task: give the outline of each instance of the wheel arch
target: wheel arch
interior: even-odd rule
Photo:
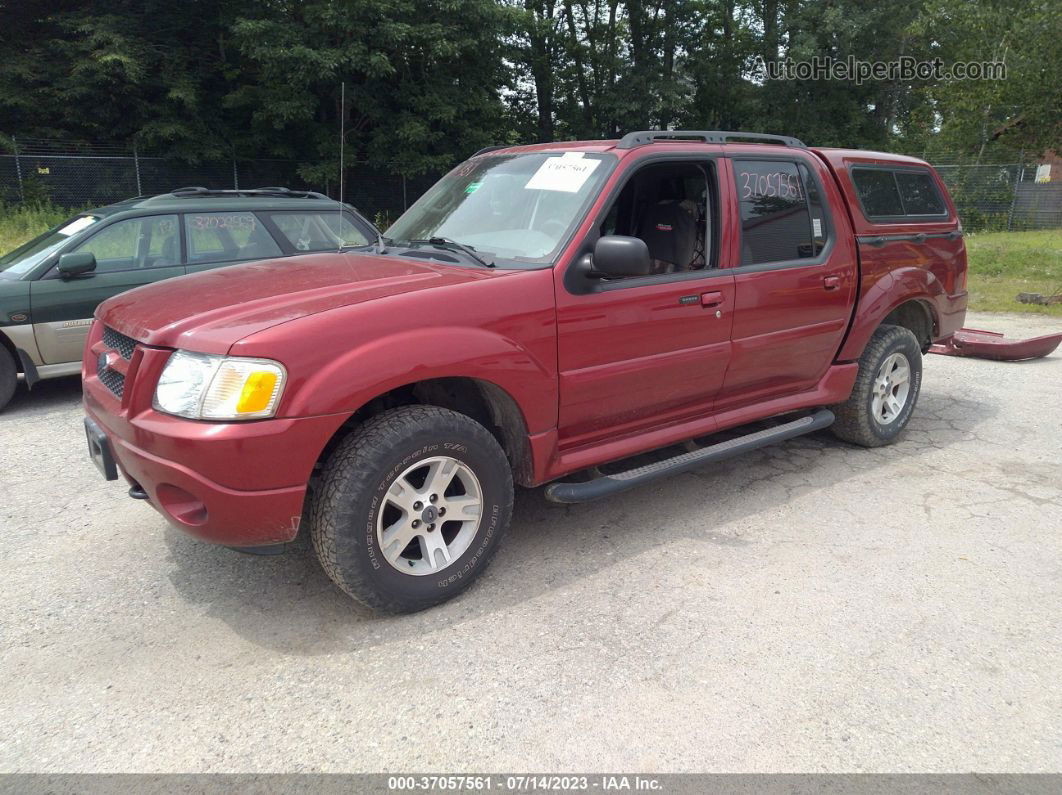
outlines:
[[[919,299],[910,299],[897,306],[878,325],[887,324],[899,326],[906,328],[912,332],[918,341],[923,353],[927,350],[939,326],[931,302]]]
[[[881,280],[859,299],[854,322],[837,356],[839,362],[857,361],[876,330],[884,323],[906,327],[914,333],[922,349],[926,350],[938,333],[941,324],[935,303],[944,296],[943,287],[930,271],[913,267],[899,270]]]
[[[534,465],[527,421],[516,399],[504,389],[493,382],[466,376],[444,376],[409,382],[377,394],[352,413],[337,429],[321,451],[315,470],[320,467],[343,438],[373,416],[389,409],[407,405],[430,405],[448,409],[469,417],[482,425],[495,437],[509,460],[515,483],[529,487],[534,481]]]

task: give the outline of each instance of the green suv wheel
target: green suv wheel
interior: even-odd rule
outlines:
[[[14,359],[8,350],[4,347],[0,346],[0,410],[3,410],[13,396],[17,383],[17,371]]]

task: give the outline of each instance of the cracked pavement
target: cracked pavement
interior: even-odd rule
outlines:
[[[361,609],[329,583],[305,542],[279,558],[255,558],[200,543],[169,529],[156,513],[100,478],[86,456],[76,378],[43,383],[0,414],[2,567],[0,582],[0,770],[29,772],[508,771],[641,772],[1060,771],[1062,759],[1062,351],[1044,360],[1015,364],[927,356],[921,400],[901,443],[874,451],[849,447],[820,432],[593,504],[563,507],[545,503],[540,490],[519,493],[512,529],[492,565],[475,587],[452,603],[413,616],[378,618]],[[1057,318],[971,315],[967,324],[1028,337],[1057,330]]]

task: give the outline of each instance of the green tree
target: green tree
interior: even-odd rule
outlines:
[[[56,3],[0,5],[0,29],[5,31],[0,50],[5,66],[0,71],[0,117],[5,131],[21,135],[131,144],[136,141],[159,152],[191,160],[207,158],[231,151],[231,130],[240,128],[238,121],[225,114],[220,101],[230,88],[228,78],[236,67],[228,59],[225,44],[226,30],[233,20],[231,3],[191,0],[181,3],[121,0],[105,3],[62,0]]]
[[[930,129],[921,133],[936,148],[955,149],[978,161],[999,148],[1010,154],[1022,149],[1036,153],[1062,146],[1062,32],[1062,17],[1056,3],[1045,0],[994,0],[973,4],[956,0],[930,0],[918,22],[919,29],[948,63],[997,60],[1006,63],[1005,80],[950,80],[927,86],[925,92],[934,112]]]
[[[614,136],[636,129],[668,126],[793,133],[814,144],[959,152],[972,161],[1058,146],[1062,136],[1062,16],[1049,0],[888,0],[870,4],[857,0],[270,0],[107,0],[55,0],[46,3],[0,3],[0,131],[10,134],[119,144],[192,162],[232,156],[295,158],[304,162],[303,175],[317,182],[337,177],[340,116],[346,121],[348,162],[363,161],[409,176],[438,173],[483,145]],[[1007,66],[1006,80],[763,80],[756,64],[783,59],[848,58],[889,62],[901,56],[945,62],[1002,60]],[[347,102],[340,105],[340,84],[346,82]]]
[[[447,2],[413,2],[409,0],[309,0],[297,3],[261,3],[255,15],[243,15],[233,26],[234,41],[250,77],[226,97],[226,106],[243,111],[250,119],[250,145],[259,151],[270,150],[278,154],[302,151],[333,164],[337,159],[340,112],[345,113],[346,153],[350,161],[361,159],[408,176],[439,171],[502,135],[503,106],[499,95],[506,77],[499,51],[511,17],[504,8],[488,0],[451,0]],[[347,101],[340,106],[340,84],[345,82]]]

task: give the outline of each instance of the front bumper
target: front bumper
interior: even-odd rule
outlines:
[[[157,372],[170,352],[140,348],[130,361],[126,392],[118,398],[87,365],[82,371],[85,412],[103,435],[119,471],[131,485],[141,487],[151,505],[174,526],[202,540],[229,546],[251,547],[288,542],[297,534],[309,479],[321,451],[346,418],[339,415],[229,423],[194,421],[162,414],[149,407]]]
[[[287,542],[297,535],[307,485],[261,490],[236,490],[207,479],[186,466],[154,455],[124,439],[105,431],[117,467],[131,485],[139,485],[147,495],[149,503],[174,526],[202,540],[232,546],[254,546]],[[88,412],[98,425],[104,426],[104,420],[98,415]]]

